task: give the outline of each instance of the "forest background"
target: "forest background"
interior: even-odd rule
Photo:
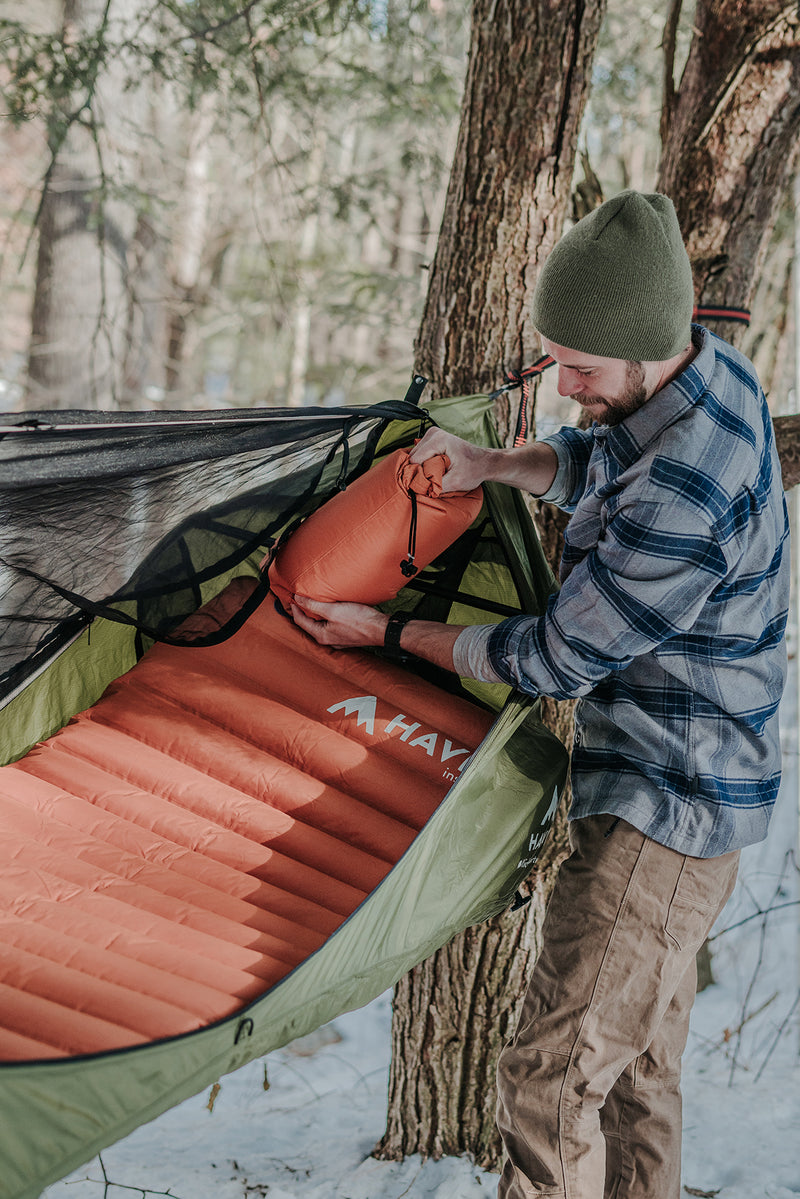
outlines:
[[[141,0],[27,0],[23,18],[13,0],[0,2],[0,55],[5,97],[0,129],[0,406],[8,411],[26,407],[198,407],[359,403],[403,395],[410,374],[456,139],[470,31],[469,5],[451,0],[359,0],[355,3],[260,3],[256,27],[247,15],[254,5],[145,3]],[[581,132],[573,192],[574,215],[624,187],[653,188],[658,164],[666,4],[615,0],[603,20]],[[740,347],[754,359],[774,405],[788,412],[794,380],[791,275],[794,240],[792,196],[787,196],[752,306],[753,322]],[[94,191],[80,200],[91,209],[60,243],[57,271],[71,254],[70,285],[45,314],[37,310],[37,237],[48,235],[41,208],[43,180],[59,195],[53,158],[63,141]],[[692,36],[691,4],[675,28],[675,70],[678,75]],[[536,403],[540,420],[573,418],[549,388]],[[496,381],[501,385],[508,362],[496,362]],[[98,252],[97,229],[106,228],[107,245]],[[507,87],[514,88],[514,62],[508,60]]]

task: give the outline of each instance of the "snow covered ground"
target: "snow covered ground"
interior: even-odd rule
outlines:
[[[209,1111],[210,1092],[194,1097],[107,1150],[96,1160],[46,1191],[47,1199],[121,1199],[132,1192],[143,1196],[170,1194],[175,1199],[486,1199],[495,1195],[496,1176],[479,1170],[466,1159],[380,1163],[369,1156],[384,1127],[389,1056],[390,995],[385,994],[363,1010],[348,1014],[318,1033],[224,1077]],[[684,1193],[721,1199],[789,1199],[800,1194],[800,949],[798,912],[798,716],[794,679],[781,712],[784,731],[784,784],[768,841],[744,851],[737,889],[716,927],[713,945],[716,983],[698,996],[684,1066]]]

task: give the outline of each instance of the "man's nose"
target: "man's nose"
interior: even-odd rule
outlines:
[[[575,392],[580,390],[578,374],[569,368],[559,365],[558,372],[557,391],[563,397],[569,396]]]

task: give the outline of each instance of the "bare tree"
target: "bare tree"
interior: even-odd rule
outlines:
[[[65,42],[89,36],[95,41],[95,56],[52,115],[50,129],[51,162],[45,180],[38,217],[39,243],[28,374],[29,384],[28,405],[54,408],[110,406],[122,392],[129,329],[128,250],[136,228],[136,209],[129,199],[136,173],[137,89],[133,88],[122,52],[107,65],[103,48],[112,23],[111,0],[64,0],[63,19]],[[135,18],[138,0],[116,0],[112,22],[120,29]]]

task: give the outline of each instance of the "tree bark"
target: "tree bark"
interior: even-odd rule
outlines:
[[[470,51],[459,133],[436,253],[416,349],[416,370],[430,378],[435,390],[448,394],[497,388],[505,368],[521,368],[539,354],[538,340],[530,320],[530,303],[539,268],[560,235],[569,202],[578,133],[588,91],[592,61],[606,0],[572,0],[564,5],[545,0],[474,0]]]
[[[800,159],[800,17],[796,3],[758,0],[699,0],[695,17],[696,32],[681,83],[663,127],[665,132],[658,187],[673,198],[692,262],[698,304],[748,308],[764,262],[775,222],[797,172]],[[774,423],[785,489],[800,482],[800,416],[774,415]],[[714,325],[715,331],[737,346],[744,340],[743,325],[724,322]]]
[[[540,354],[530,317],[530,302],[538,269],[560,234],[569,206],[578,132],[588,90],[592,61],[605,0],[556,5],[546,0],[473,0],[471,47],[459,135],[417,348],[415,369],[430,379],[434,393],[447,395],[494,389],[504,381],[504,369],[520,369]],[[469,1153],[480,1165],[497,1167],[501,1148],[494,1122],[496,1058],[512,1029],[538,939],[543,910],[565,842],[563,810],[546,857],[539,861],[526,908],[467,931],[402,980],[395,990],[388,1123],[376,1153],[384,1158]],[[570,708],[553,704],[548,707],[552,720],[570,723]],[[498,425],[509,428],[508,404],[501,402]]]
[[[747,308],[765,256],[775,222],[797,168],[800,145],[800,25],[797,4],[779,0],[700,0],[695,15],[696,31],[678,92],[665,105],[663,148],[657,188],[672,197],[692,262],[698,304]],[[713,326],[726,339],[740,345],[744,327],[726,322]]]

